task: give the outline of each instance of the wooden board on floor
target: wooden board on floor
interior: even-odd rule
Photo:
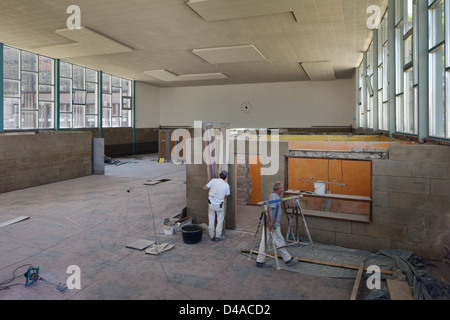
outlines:
[[[389,292],[392,301],[393,300],[414,300],[408,283],[407,281],[403,281],[387,279],[387,288]]]
[[[29,219],[31,217],[25,216],[21,216],[16,218],[0,224],[0,228],[13,224]]]
[[[355,282],[350,299],[351,300],[357,300],[360,290],[363,277],[364,269],[364,262],[361,262],[360,266],[359,267]]]

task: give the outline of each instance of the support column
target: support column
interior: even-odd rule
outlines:
[[[102,85],[102,79],[103,79],[102,75],[103,75],[102,71],[99,71],[98,74],[98,119],[99,137],[102,138],[103,138],[102,119],[102,110],[103,110],[102,106],[103,102],[102,91],[103,90]]]
[[[54,128],[56,131],[60,131],[60,60],[58,59],[56,60],[55,73],[55,109],[54,113],[55,117],[54,122]]]
[[[418,33],[417,31],[418,39],[417,38],[418,46],[418,122],[418,134],[419,142],[423,143],[425,138],[429,137],[429,88],[428,84],[429,70],[429,66],[428,61],[429,57],[428,52],[428,6],[427,1],[418,1],[417,5]]]
[[[389,110],[389,135],[391,142],[393,139],[393,135],[396,131],[396,68],[396,52],[395,39],[396,41],[395,32],[395,0],[389,0],[388,5],[388,37],[389,63],[388,61],[389,69],[388,73],[389,83],[389,104],[388,102]],[[404,54],[402,53],[397,53],[398,54]]]
[[[132,102],[131,100],[132,106],[132,119],[133,137],[133,154],[136,154],[136,89],[135,82],[133,79],[132,84]]]
[[[3,43],[0,43],[0,132],[4,132],[4,80],[3,82],[4,74],[3,63],[4,59],[3,54]]]
[[[368,128],[367,127],[367,108],[369,96],[368,97],[367,78],[368,74],[367,73],[367,50],[363,55],[363,71],[362,96],[363,97],[362,102],[362,123],[360,123],[360,127],[364,129]]]

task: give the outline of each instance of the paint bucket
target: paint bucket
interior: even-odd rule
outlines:
[[[194,244],[199,243],[202,239],[203,228],[201,226],[197,225],[186,225],[181,228],[182,232],[182,235],[184,243],[189,244]]]
[[[318,181],[314,182],[314,189],[315,194],[321,195],[325,195],[326,191],[326,186],[325,182],[321,181]]]

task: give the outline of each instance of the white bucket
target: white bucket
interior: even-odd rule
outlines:
[[[319,195],[325,195],[326,191],[326,185],[325,183],[321,181],[316,181],[318,182],[314,182],[314,192]]]

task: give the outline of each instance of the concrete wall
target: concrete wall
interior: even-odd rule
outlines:
[[[160,89],[156,87],[146,84],[140,82],[136,82],[136,128],[159,128],[160,122]]]
[[[437,261],[441,261],[445,253],[444,247],[450,245],[450,148],[445,146],[421,145],[391,145],[389,152],[389,159],[383,160],[372,160],[372,222],[364,223],[326,219],[317,217],[307,217],[307,221],[313,240],[329,244],[366,250],[375,252],[380,249],[397,249],[410,250],[425,258]],[[284,219],[282,230],[287,230],[286,218]],[[301,231],[302,236],[307,237],[302,226]]]
[[[41,133],[37,134],[33,133],[8,133],[0,134],[0,193],[7,192],[40,185],[86,176],[92,174],[92,135],[90,131],[82,132],[57,132]]]
[[[194,121],[200,121],[218,123],[228,122],[234,128],[305,128],[313,126],[354,126],[355,85],[353,80],[339,80],[335,81],[315,82],[297,82],[275,83],[208,86],[173,88],[160,88],[160,123],[164,126],[192,126]],[[251,112],[247,113],[243,112],[242,108],[245,101],[251,104]]]

